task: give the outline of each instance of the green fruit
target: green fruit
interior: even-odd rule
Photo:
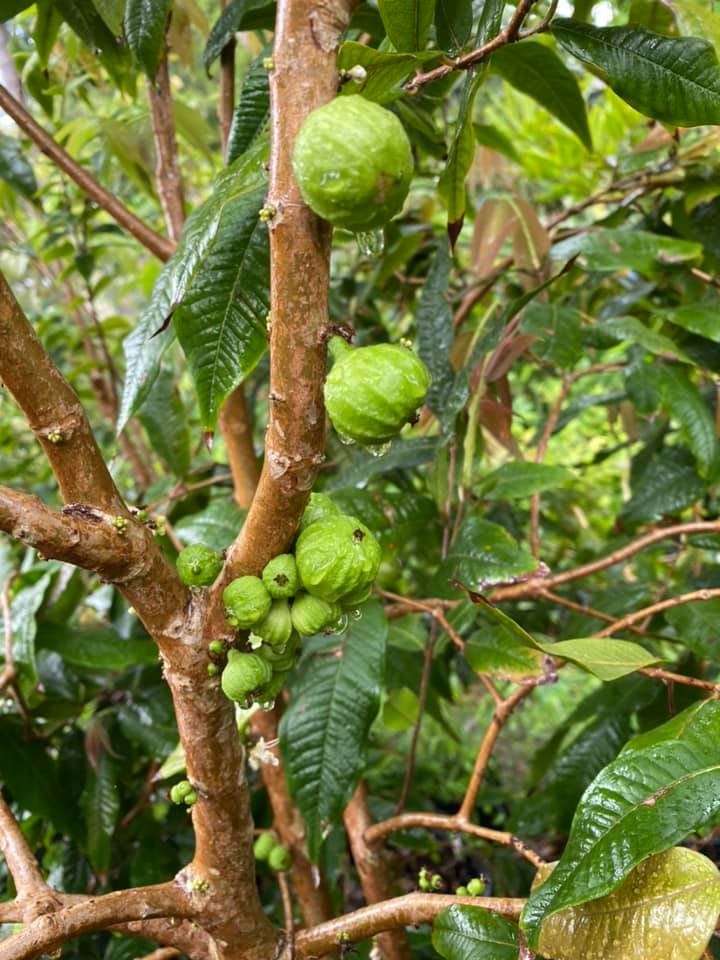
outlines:
[[[188,780],[182,780],[173,786],[170,791],[170,798],[173,803],[178,804],[182,803],[187,795],[192,792],[192,786]]]
[[[216,664],[211,662],[207,666],[207,673],[209,677],[213,677],[217,675],[220,671],[220,667]]]
[[[192,790],[184,796],[184,801],[185,805],[190,806],[194,805],[197,802],[198,798],[196,791]]]
[[[257,838],[254,844],[253,851],[255,859],[261,861],[266,860],[271,852],[276,846],[276,841],[271,833],[262,833]]]
[[[228,656],[228,662],[222,674],[221,685],[224,693],[230,699],[242,703],[254,692],[268,683],[272,676],[272,668],[268,662],[256,653],[244,653],[234,650],[230,650]]]
[[[342,597],[340,602],[343,609],[353,609],[361,605],[371,596],[373,588],[373,583],[358,588]]]
[[[290,868],[292,861],[292,856],[290,850],[286,847],[282,845],[276,845],[270,852],[267,859],[268,864],[272,870],[279,872],[284,872]]]
[[[181,550],[176,560],[176,569],[181,580],[186,586],[199,587],[211,585],[221,571],[223,564],[222,555],[202,544],[194,544]]]
[[[411,421],[424,400],[430,385],[430,374],[418,356],[404,346],[386,343],[356,348],[349,347],[341,337],[334,337],[329,344],[335,361],[328,375],[325,386],[325,401],[327,412],[335,430],[340,436],[364,445],[384,443],[395,437],[406,423]]]
[[[301,647],[299,638],[296,634],[295,637],[290,639],[282,648],[273,648],[265,644],[260,647],[257,652],[261,656],[271,665],[274,673],[281,671],[289,672],[295,665],[297,661]]]
[[[311,524],[322,519],[328,519],[335,516],[340,516],[342,512],[340,509],[329,496],[323,493],[311,493],[309,501],[301,518],[300,527],[301,532]]]
[[[253,627],[253,633],[260,637],[268,644],[273,647],[283,647],[289,639],[292,632],[292,624],[289,605],[287,600],[282,599],[273,601],[270,611],[264,619]]]
[[[479,878],[472,878],[467,885],[468,894],[475,897],[480,896],[485,892],[485,881]]]
[[[267,703],[275,701],[285,686],[291,670],[284,670],[282,671],[273,672],[272,679],[257,692],[256,699],[262,703]]]
[[[467,887],[463,886],[461,886],[456,889],[455,894],[458,896],[467,896],[469,895]]]
[[[208,645],[208,651],[210,655],[219,657],[225,655],[225,645],[223,641],[219,640],[212,640]]]
[[[401,122],[392,112],[358,95],[342,96],[311,112],[304,122],[296,139],[293,154],[293,169],[304,200],[313,211],[336,226],[354,232],[370,231],[381,227],[400,211],[407,196],[413,171],[413,159],[410,144]]]
[[[296,593],[299,587],[299,582],[295,557],[291,554],[283,554],[276,557],[267,564],[262,573],[262,579],[271,597],[275,599],[290,598]]]
[[[300,636],[312,636],[318,633],[338,620],[341,614],[340,606],[336,603],[327,601],[306,593],[301,593],[296,598],[291,609],[291,617],[293,626]]]
[[[241,629],[248,629],[268,615],[272,603],[272,599],[261,579],[254,576],[243,576],[232,581],[224,590],[223,597],[228,620],[232,625]]]
[[[298,539],[296,547],[296,558],[301,581],[307,592],[328,601],[333,601],[372,582],[376,575],[381,559],[381,549],[376,539],[367,527],[354,517],[343,516],[316,522],[307,528]]]

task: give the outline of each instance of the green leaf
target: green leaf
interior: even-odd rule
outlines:
[[[395,732],[400,732],[411,728],[416,722],[419,709],[419,701],[417,695],[407,687],[401,687],[390,691],[383,706],[382,721],[384,727]]]
[[[661,393],[664,405],[672,417],[680,422],[683,434],[691,451],[695,457],[702,475],[706,475],[715,460],[717,452],[717,443],[714,420],[698,389],[690,380],[685,371],[665,364],[659,369]]]
[[[599,329],[602,334],[612,337],[620,342],[625,341],[640,345],[653,354],[660,355],[669,353],[682,359],[689,360],[681,349],[674,341],[662,334],[650,329],[641,321],[634,317],[616,317],[604,322]]]
[[[471,668],[478,673],[491,675],[514,680],[542,673],[542,664],[543,656],[540,651],[530,648],[524,643],[519,642],[515,634],[499,623],[492,623],[470,636],[465,642],[464,655]]]
[[[632,642],[610,638],[597,638],[591,637],[547,643],[537,644],[548,654],[574,663],[603,681],[607,682],[618,679],[639,669],[661,662],[661,658],[655,657],[638,644]]]
[[[52,0],[68,25],[93,52],[99,52],[100,60],[116,81],[120,82],[122,76],[131,66],[130,56],[126,48],[118,43],[117,39],[88,0]]]
[[[574,474],[565,467],[518,461],[513,461],[502,465],[477,483],[472,490],[480,497],[497,500],[502,499],[516,499],[530,496],[535,493],[541,492],[563,486],[574,480]]]
[[[473,7],[472,0],[436,0],[435,20],[438,43],[440,47],[451,55],[457,55],[467,43],[471,35],[473,22]]]
[[[697,960],[703,953],[714,930],[720,908],[720,875],[714,863],[701,853],[686,848],[676,847],[651,857],[639,865],[613,893],[592,902],[557,913],[544,922],[540,938],[540,950],[543,955],[560,960],[575,960],[580,957],[602,956],[603,960],[629,960],[636,957],[671,957],[675,960]],[[542,881],[550,875],[554,865],[548,863],[539,869],[537,879]]]
[[[10,606],[10,620],[12,632],[12,646],[14,663],[24,677],[33,685],[37,683],[36,639],[37,631],[36,615],[43,602],[53,574],[47,573],[34,583],[19,590],[12,599]],[[0,612],[0,631],[5,629],[4,618]]]
[[[474,76],[468,75],[464,80],[455,133],[449,151],[446,167],[440,178],[439,185],[440,191],[446,199],[448,208],[448,231],[452,247],[460,232],[464,218],[466,203],[465,181],[475,153],[475,139],[472,118],[475,97],[486,76],[486,66],[481,64]]]
[[[82,668],[118,671],[139,664],[156,664],[158,659],[157,649],[149,638],[141,636],[123,637],[110,627],[100,626],[41,623],[38,633],[37,642],[38,647],[56,651],[69,663]]]
[[[635,270],[641,273],[665,273],[668,266],[686,264],[702,260],[702,246],[696,243],[643,231],[607,228],[593,230],[568,238],[553,246],[550,256],[556,260],[566,260],[579,255],[586,261],[588,270],[599,271],[620,271]]]
[[[127,0],[124,18],[124,33],[131,51],[151,82],[155,79],[165,46],[165,37],[168,15],[173,0]]]
[[[226,162],[230,164],[243,154],[263,132],[269,116],[270,100],[268,72],[263,63],[262,54],[253,61],[244,80],[239,100],[234,111],[228,139]]]
[[[63,21],[61,16],[51,0],[40,0],[37,4],[37,13],[32,33],[33,40],[41,69],[47,68],[51,52]]]
[[[685,304],[662,312],[663,317],[679,327],[704,337],[716,343],[720,343],[720,303]]]
[[[594,70],[622,98],[641,113],[676,126],[689,126],[720,123],[720,67],[715,49],[706,40],[694,38],[674,38],[662,36],[638,27],[598,27],[572,19],[555,18],[551,28],[553,34],[567,51]]]
[[[522,922],[530,947],[538,951],[541,925],[548,917],[567,907],[574,907],[606,895],[616,889],[635,867],[649,856],[673,846],[714,815],[720,807],[720,703],[706,700],[677,739],[644,749],[625,753],[603,770],[586,791],[577,808],[567,845],[557,866],[547,881],[532,892],[523,913]]]
[[[664,4],[673,12],[679,23],[680,31],[683,35],[701,37],[707,39],[713,43],[717,51],[720,51],[720,16],[708,5],[700,0],[664,0]]]
[[[362,614],[360,620],[351,620],[343,635],[319,639],[301,663],[290,704],[281,720],[280,739],[289,788],[303,815],[306,825],[309,856],[316,863],[325,832],[338,822],[364,768],[370,726],[377,713],[384,674],[387,622],[381,606],[374,601],[361,607]]]
[[[203,63],[206,71],[220,55],[225,46],[233,39],[235,32],[265,28],[272,28],[274,24],[274,12],[275,4],[264,0],[231,0],[211,29],[203,55]]]
[[[0,22],[5,22],[32,5],[28,0],[0,0]]]
[[[37,192],[38,187],[33,170],[24,153],[20,140],[16,137],[0,134],[0,178],[14,190],[29,199],[34,197]]]
[[[191,460],[191,441],[186,412],[175,384],[174,374],[169,367],[164,367],[154,384],[140,413],[140,420],[147,433],[153,448],[167,464],[178,478],[182,477],[189,471]]]
[[[517,960],[519,946],[517,926],[510,921],[498,915],[477,907],[455,905],[437,915],[433,923],[432,944],[436,952],[446,960]]]
[[[365,67],[367,76],[359,88],[365,98],[381,103],[397,98],[403,92],[398,88],[416,68],[428,60],[438,56],[437,50],[424,54],[381,51],[355,41],[346,41],[341,45],[338,55],[338,70],[348,70],[357,65]],[[349,95],[358,91],[357,83],[347,83],[343,90]]]
[[[184,517],[175,524],[175,529],[181,541],[185,544],[202,543],[214,550],[222,551],[228,547],[237,536],[244,521],[246,511],[238,509],[232,498],[215,499],[201,512]]]
[[[491,67],[516,89],[531,97],[575,134],[589,151],[593,148],[585,104],[576,78],[552,49],[534,40],[503,46],[492,55]]]
[[[123,29],[123,17],[127,0],[92,0],[93,5],[111,32],[117,36],[122,35]]]
[[[481,145],[500,153],[517,163],[521,163],[521,159],[519,154],[512,142],[506,135],[497,128],[491,125],[486,124],[474,123],[473,126],[476,142]]]
[[[705,701],[697,701],[661,725],[645,732],[638,734],[627,742],[623,748],[622,752],[641,750],[672,740],[681,739],[688,727],[705,708]]]
[[[666,448],[653,457],[633,486],[632,498],[622,507],[621,518],[637,523],[657,520],[666,514],[677,514],[703,497],[706,487],[696,470],[692,458],[687,450],[680,448]]]
[[[720,623],[720,598],[680,605],[665,612],[665,618],[675,630],[683,645],[699,657],[710,659],[716,662],[720,660],[720,646],[718,632],[718,623]]]
[[[88,778],[82,800],[87,829],[86,844],[86,851],[95,871],[104,873],[110,867],[112,856],[112,840],[120,807],[120,800],[116,783],[117,775],[116,765],[107,752],[103,750],[96,768],[88,768]]]
[[[429,29],[433,21],[435,0],[378,0],[378,8],[389,39],[399,52],[411,52],[420,51],[425,48]]]
[[[171,289],[182,266],[180,258],[169,261],[158,279],[149,304],[135,328],[124,340],[123,347],[125,358],[125,376],[116,430],[119,435],[125,428],[131,417],[137,412],[148,397],[159,372],[163,355],[174,339],[174,332],[171,327],[163,331],[162,326],[172,310]]]
[[[431,461],[437,456],[438,444],[437,438],[417,438],[405,440],[395,440],[388,451],[381,456],[374,456],[365,450],[354,450],[351,463],[333,477],[326,486],[327,491],[349,487],[365,487],[370,478],[397,469],[408,469]]]
[[[23,809],[48,818],[60,827],[65,823],[59,786],[56,760],[44,742],[27,740],[21,726],[10,717],[1,717],[0,722],[0,780],[7,788],[15,802]]]
[[[481,591],[493,584],[510,581],[514,578],[530,573],[537,568],[537,562],[525,549],[521,548],[509,533],[498,525],[471,515],[464,521],[457,537],[450,550],[445,567],[449,575],[453,576],[471,590]]]

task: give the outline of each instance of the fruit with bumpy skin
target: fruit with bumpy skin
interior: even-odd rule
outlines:
[[[410,143],[400,120],[390,111],[358,95],[340,97],[312,111],[305,120],[296,139],[293,154],[293,169],[304,200],[315,213],[338,227],[354,232],[370,231],[381,227],[401,210],[408,193],[413,171],[413,159]]]
[[[293,626],[300,636],[312,636],[320,632],[338,620],[341,614],[341,608],[337,603],[324,600],[306,593],[299,593],[291,607],[291,617]]]
[[[405,424],[411,421],[424,400],[430,385],[430,374],[421,359],[408,348],[398,344],[383,343],[364,347],[352,348],[340,337],[332,337],[330,349],[335,361],[328,375],[325,386],[325,401],[327,412],[335,430],[340,436],[362,445],[375,445],[385,443],[397,436]]]
[[[313,523],[321,520],[339,516],[343,513],[327,494],[321,493],[311,493],[310,498],[301,519],[300,526],[301,532]]]
[[[267,616],[253,627],[253,633],[261,638],[266,643],[273,647],[283,647],[289,639],[292,632],[292,624],[289,604],[286,599],[274,600]]]
[[[283,554],[276,557],[267,564],[262,573],[262,579],[272,599],[286,599],[294,596],[300,586],[295,558],[292,554]]]
[[[243,576],[232,581],[223,592],[223,599],[228,620],[232,625],[241,629],[247,629],[265,618],[270,611],[272,599],[261,579],[254,576]]]
[[[355,517],[343,516],[317,522],[309,526],[299,537],[296,546],[296,558],[301,581],[307,592],[328,601],[334,601],[373,582],[379,566],[382,554],[380,546],[370,530]]]
[[[253,693],[268,683],[272,676],[272,667],[265,659],[255,653],[244,653],[234,650],[230,650],[228,656],[228,662],[222,674],[221,685],[224,693],[229,699],[243,703]]]
[[[292,863],[292,855],[289,849],[282,845],[276,845],[269,853],[267,862],[271,869],[277,872],[283,872],[289,869]]]
[[[283,671],[288,672],[295,666],[300,652],[301,646],[300,638],[295,634],[283,648],[278,648],[274,649],[266,644],[262,645],[257,652],[261,656],[270,664],[274,673]]]
[[[215,663],[210,662],[207,666],[207,673],[210,678],[215,677],[220,671],[220,667]]]
[[[275,671],[270,681],[257,692],[256,699],[261,703],[273,703],[285,686],[291,670]]]
[[[176,569],[181,580],[186,586],[197,587],[209,586],[213,583],[223,566],[223,559],[221,555],[203,544],[194,544],[181,550],[176,560]]]
[[[370,583],[359,588],[343,596],[340,601],[342,608],[346,610],[353,609],[358,607],[368,600],[372,593],[374,584]]]
[[[277,843],[274,837],[269,833],[262,833],[257,838],[254,844],[253,851],[255,859],[262,861],[267,859],[272,850],[276,847]]]

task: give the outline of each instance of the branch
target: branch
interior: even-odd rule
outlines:
[[[232,475],[235,501],[242,510],[250,506],[256,489],[260,473],[253,445],[252,428],[243,385],[241,384],[230,394],[221,409],[219,420],[220,429],[225,442]]]
[[[603,558],[570,570],[548,577],[534,577],[520,583],[499,587],[488,593],[493,603],[503,602],[523,597],[540,595],[545,590],[552,589],[559,585],[581,579],[620,563],[651,545],[671,537],[699,535],[705,533],[720,533],[720,520],[677,524],[653,530]]]
[[[73,160],[70,156],[32,117],[4,86],[0,85],[0,106],[15,122],[35,144],[46,155],[73,180],[84,193],[160,260],[166,261],[173,252],[174,246],[170,241],[156,233],[111,194],[90,174]]]
[[[473,906],[489,910],[512,919],[518,919],[526,900],[513,898],[459,897],[448,895],[413,893],[363,908],[297,934],[295,944],[297,958],[311,958],[335,949],[346,939],[353,942],[370,938],[380,932],[406,926],[429,922],[445,909],[456,904]]]
[[[42,915],[26,925],[20,932],[0,943],[0,960],[31,960],[41,954],[51,953],[59,948],[68,940],[79,935],[107,929],[116,924],[162,917],[188,917],[191,912],[190,900],[179,885],[175,883],[163,884],[118,891],[99,897],[92,897],[52,913]]]
[[[235,53],[236,43],[234,36],[221,52],[220,59],[219,93],[218,110],[223,156],[227,156],[227,148],[234,110],[235,102]],[[221,8],[225,8],[228,0],[221,0]]]
[[[146,84],[156,153],[156,183],[169,237],[175,245],[181,236],[184,220],[184,204],[183,185],[178,162],[178,153],[167,54],[165,49],[154,82],[147,80]]]
[[[9,872],[13,879],[18,898],[44,897],[50,893],[34,856],[24,836],[20,827],[4,799],[0,793],[0,850],[4,857]]]
[[[350,844],[355,865],[358,871],[364,896],[368,905],[386,902],[393,895],[388,874],[388,863],[383,861],[383,850],[373,849],[375,844],[368,837],[373,828],[367,807],[367,789],[362,782],[356,790],[344,813],[344,825]],[[404,930],[398,928],[379,934],[377,939],[382,960],[409,960],[410,956],[409,946]]]
[[[706,601],[720,597],[720,588],[706,588],[665,599],[635,611],[615,621],[594,635],[598,637],[608,637],[619,631],[623,630],[639,621],[671,608],[693,602]]]
[[[404,813],[370,826],[365,833],[365,840],[369,843],[374,843],[396,832],[417,828],[463,833],[494,843],[509,847],[515,850],[525,859],[536,867],[543,863],[542,858],[511,833],[475,825],[457,815],[453,816],[430,813]]]
[[[505,28],[495,37],[479,48],[425,73],[419,73],[411,80],[405,84],[405,90],[410,94],[417,94],[421,88],[427,84],[440,79],[455,71],[463,71],[470,70],[499,48],[520,39],[519,32],[522,25],[533,4],[534,0],[520,0],[515,12]]]
[[[268,202],[278,213],[270,223],[271,275],[270,415],[265,448],[265,461],[256,494],[241,533],[229,550],[226,565],[214,592],[217,617],[222,617],[221,591],[230,580],[242,573],[259,573],[271,558],[285,550],[295,533],[324,453],[325,431],[323,393],[328,315],[329,264],[331,225],[314,215],[303,202],[292,172],[292,148],[299,129],[309,112],[332,99],[337,91],[336,51],[355,0],[329,0],[321,5],[309,0],[286,0],[278,5],[272,72],[270,76],[271,100],[272,151]]]

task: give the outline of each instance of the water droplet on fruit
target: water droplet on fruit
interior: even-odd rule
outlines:
[[[384,443],[367,445],[366,450],[374,457],[381,457],[387,454],[391,446],[391,440]]]
[[[355,445],[355,441],[351,438],[340,434],[338,434],[338,437],[341,443],[347,446]]]
[[[351,619],[357,621],[362,618],[362,613],[360,609],[356,608],[351,611],[350,614]]]
[[[347,614],[343,613],[338,620],[332,627],[332,634],[340,634],[344,632],[347,628],[349,623],[349,619]]]
[[[355,236],[361,253],[365,256],[372,258],[376,258],[380,256],[384,249],[384,235],[382,230],[373,230],[375,231],[358,232]]]

